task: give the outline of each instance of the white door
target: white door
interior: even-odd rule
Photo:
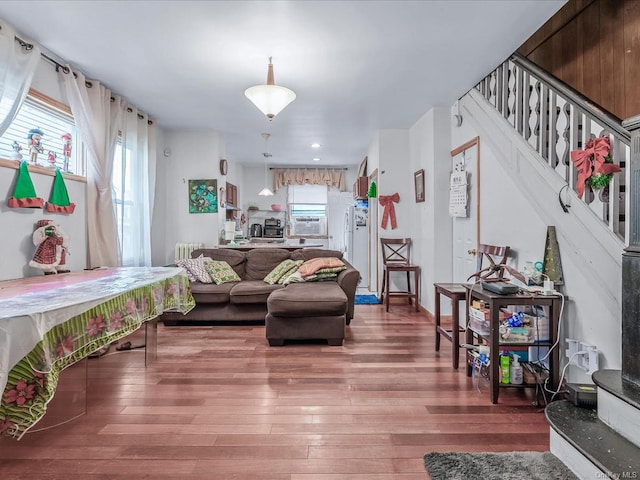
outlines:
[[[453,282],[466,282],[468,277],[476,272],[477,266],[476,254],[478,229],[478,187],[478,145],[476,143],[452,157],[452,169],[462,161],[468,174],[468,200],[467,217],[453,217]]]

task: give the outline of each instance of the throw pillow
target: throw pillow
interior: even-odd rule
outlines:
[[[286,277],[285,277],[283,281],[283,285],[288,285],[292,283],[296,283],[305,282],[305,280],[300,274],[299,270],[297,270],[292,273]]]
[[[314,273],[318,275],[323,274],[334,274],[336,275],[342,271],[347,269],[346,265],[343,265],[339,267],[333,267],[321,268]]]
[[[230,282],[237,282],[241,280],[240,278],[230,265],[224,261],[213,261],[206,263],[205,267],[212,281],[217,285]]]
[[[316,282],[334,280],[337,278],[337,273],[318,273],[308,276],[303,279],[306,282]]]
[[[214,261],[211,258],[201,255],[196,258],[182,260],[176,263],[177,265],[183,268],[187,271],[187,275],[190,281],[199,281],[203,283],[212,283],[212,280],[207,271],[204,264]]]
[[[271,285],[276,284],[280,278],[281,278],[289,271],[294,267],[296,267],[302,263],[301,261],[296,261],[289,259],[285,259],[274,268],[264,279],[265,282]]]
[[[326,268],[333,268],[345,266],[344,262],[336,257],[318,257],[306,261],[300,266],[299,271],[302,277],[306,277],[315,274],[318,270]]]
[[[277,283],[282,285],[288,277],[297,272],[299,267],[303,262],[303,260],[296,260],[294,266],[290,269],[279,279]]]

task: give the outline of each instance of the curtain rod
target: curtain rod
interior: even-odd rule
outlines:
[[[69,68],[61,64],[57,61],[48,55],[41,51],[40,54],[41,56],[55,65],[57,69],[62,69],[65,73],[69,73]],[[33,49],[34,45],[24,40],[16,35],[15,39],[25,50],[29,51]]]
[[[63,65],[45,53],[41,49],[40,55],[44,58],[56,66],[56,71],[62,70],[66,74],[70,73],[70,70],[67,66]],[[16,35],[15,39],[25,50],[29,51],[33,49],[34,45],[24,40]],[[90,88],[94,85],[89,81],[85,81],[86,86]],[[144,115],[138,113],[137,116],[140,120],[144,119]],[[148,124],[150,125],[154,124],[152,120],[148,119]],[[129,113],[134,111],[130,108],[126,108]],[[111,102],[116,100],[111,96]],[[74,77],[78,78],[77,77],[74,72]],[[0,25],[0,30],[2,28]]]
[[[330,170],[328,169],[335,170],[349,170],[349,168],[347,167],[294,167],[292,166],[286,167],[282,166],[284,167],[269,167],[269,170],[284,169],[323,169]]]

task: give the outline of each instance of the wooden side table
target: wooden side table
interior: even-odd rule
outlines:
[[[435,342],[435,350],[439,352],[440,346],[440,340],[441,336],[452,342],[452,365],[454,369],[458,369],[459,365],[459,352],[460,344],[458,335],[466,329],[460,328],[459,321],[459,301],[466,301],[467,290],[463,284],[457,283],[434,283],[435,293],[435,331],[436,335]],[[440,308],[441,294],[452,300],[452,325],[451,329],[447,329],[441,326],[441,319]]]

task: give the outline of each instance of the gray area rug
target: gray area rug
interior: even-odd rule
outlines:
[[[516,452],[494,453],[446,453],[432,452],[424,455],[424,463],[427,471],[433,480],[579,480],[559,459],[549,452]]]

